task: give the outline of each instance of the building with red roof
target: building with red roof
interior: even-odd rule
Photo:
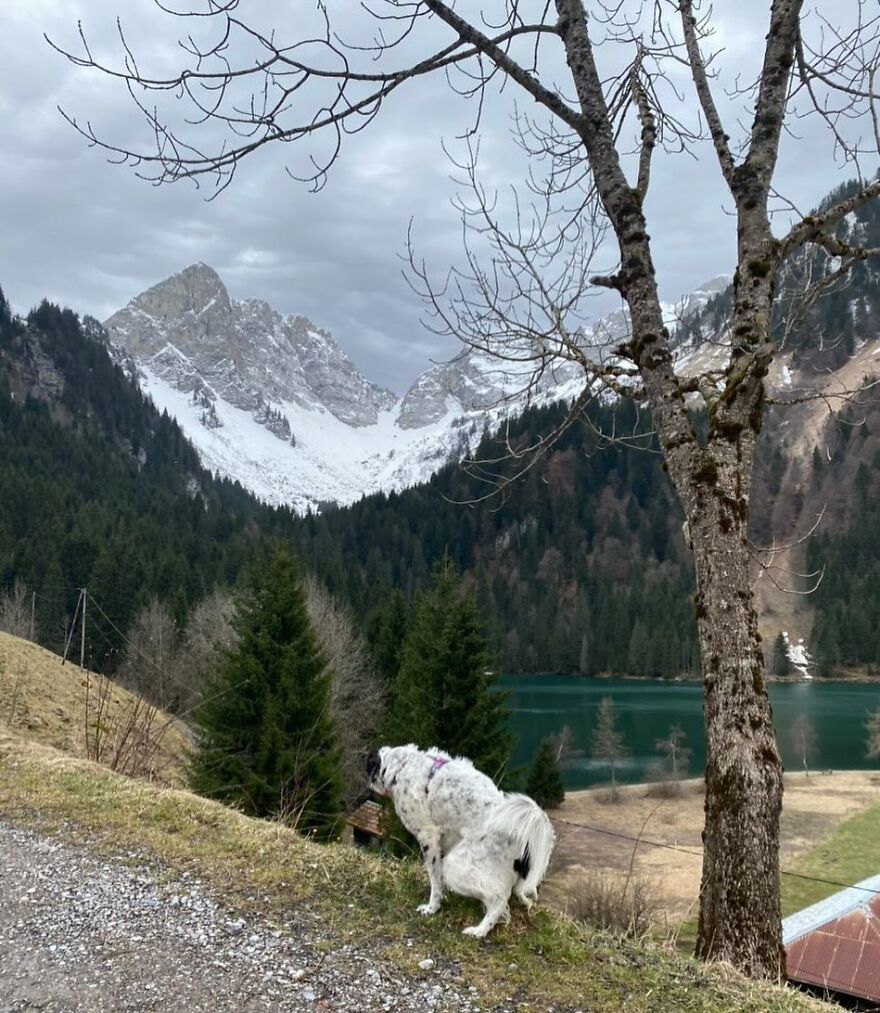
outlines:
[[[880,1004],[880,874],[839,892],[783,920],[783,944],[787,953],[787,973],[790,981]]]

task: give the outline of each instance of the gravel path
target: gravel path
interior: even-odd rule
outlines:
[[[474,990],[428,954],[416,954],[424,963],[424,974],[412,977],[370,953],[368,945],[343,944],[328,948],[314,927],[292,923],[283,930],[257,920],[244,921],[204,885],[188,877],[172,879],[137,856],[107,863],[81,848],[0,822],[0,1013],[29,1010],[58,1011],[177,1011],[181,1013],[273,1011],[326,1011],[426,1013],[488,1013]],[[517,1010],[519,1003],[493,1007],[499,1013]]]

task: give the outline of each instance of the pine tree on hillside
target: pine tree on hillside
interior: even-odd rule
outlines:
[[[392,744],[414,742],[422,747],[438,746],[454,755],[468,756],[479,769],[496,779],[504,773],[511,746],[504,695],[495,688],[496,676],[490,669],[491,662],[473,594],[463,591],[456,569],[447,557],[435,569],[431,586],[418,597],[409,629],[401,651],[400,669],[392,688],[387,734]]]
[[[529,772],[525,790],[542,808],[556,808],[565,800],[565,791],[553,744],[550,738],[546,738],[541,741]]]
[[[249,596],[243,599],[233,623],[240,639],[237,646],[224,657],[216,681],[205,689],[205,701],[196,717],[203,736],[192,766],[191,783],[196,792],[242,807],[248,813],[260,817],[275,815],[295,822],[298,828],[328,839],[338,829],[340,784],[338,747],[329,716],[329,675],[324,672],[324,661],[307,616],[303,589],[291,556],[282,548],[273,556],[260,582],[252,585]]]

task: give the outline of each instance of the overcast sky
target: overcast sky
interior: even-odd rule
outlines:
[[[157,11],[151,0],[0,0],[0,285],[16,310],[23,313],[44,297],[103,319],[139,292],[196,260],[216,267],[234,298],[261,297],[283,312],[300,312],[330,331],[368,378],[401,393],[432,361],[455,354],[456,346],[421,327],[421,306],[401,276],[400,256],[411,217],[418,251],[439,274],[458,258],[461,246],[459,218],[449,203],[454,190],[440,138],[452,139],[468,125],[473,110],[451,93],[441,78],[423,80],[387,104],[370,128],[347,142],[324,190],[316,195],[284,174],[292,150],[268,149],[245,161],[231,187],[211,203],[188,182],[156,188],[137,179],[130,168],[108,165],[104,153],[88,147],[57,113],[58,104],[114,141],[146,146],[150,139],[124,91],[112,81],[69,64],[45,44],[43,31],[67,47],[75,46],[78,19],[102,55],[118,60],[113,34],[118,13],[146,66],[172,67],[182,23]],[[696,156],[658,157],[647,211],[663,298],[673,299],[714,275],[731,271],[735,236],[711,147],[701,147]],[[819,128],[799,122],[783,147],[779,179],[782,190],[806,209],[849,174],[838,166]],[[767,0],[717,0],[718,28],[729,76],[754,74],[765,31]],[[485,173],[490,183],[510,182],[520,171],[506,139],[512,89],[488,102],[483,121]],[[243,5],[290,39],[315,12],[315,0],[251,0]],[[348,14],[350,0],[330,0],[331,11]],[[595,303],[594,316],[612,307],[607,301]],[[817,5],[834,12],[837,1]],[[362,27],[347,20],[356,36]]]

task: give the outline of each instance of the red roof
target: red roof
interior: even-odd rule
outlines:
[[[865,899],[847,912],[829,920],[787,944],[787,972],[790,980],[824,987],[829,990],[880,1002],[880,895],[866,892]]]

